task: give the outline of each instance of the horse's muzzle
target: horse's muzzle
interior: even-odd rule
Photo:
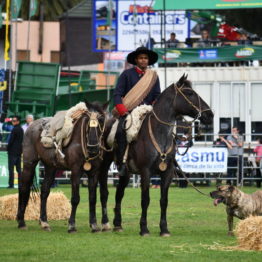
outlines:
[[[213,122],[214,114],[211,110],[207,110],[209,111],[202,112],[200,119],[200,121],[204,124],[212,124]]]

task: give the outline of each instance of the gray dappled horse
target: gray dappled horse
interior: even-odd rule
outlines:
[[[25,134],[23,146],[23,171],[19,183],[19,200],[17,218],[19,228],[26,228],[24,217],[25,211],[30,195],[30,189],[32,185],[35,172],[35,167],[41,159],[44,166],[45,174],[41,189],[41,197],[40,220],[41,227],[45,230],[50,231],[50,227],[47,220],[46,205],[48,196],[50,192],[50,188],[53,183],[55,178],[55,174],[57,170],[71,170],[71,181],[72,191],[71,202],[72,208],[70,217],[68,223],[68,232],[76,232],[75,220],[76,210],[80,200],[79,189],[81,177],[85,171],[88,176],[89,200],[89,222],[93,233],[100,230],[96,222],[96,187],[99,180],[100,186],[100,194],[102,209],[102,230],[107,231],[110,227],[108,221],[107,210],[106,206],[108,197],[107,180],[107,175],[101,177],[97,170],[104,170],[100,166],[104,152],[103,142],[102,138],[104,130],[106,117],[105,113],[108,103],[102,106],[96,103],[90,103],[86,102],[87,111],[75,122],[70,143],[63,150],[65,157],[63,160],[57,156],[55,148],[45,148],[40,141],[42,129],[45,118],[34,121]],[[86,171],[82,168],[86,162],[87,156],[89,159],[88,164],[91,171]],[[96,116],[95,123],[90,124],[90,117],[92,113]]]
[[[191,87],[191,82],[187,80],[187,76],[183,75],[177,83],[173,84],[163,91],[153,106],[153,111],[147,115],[143,123],[140,131],[135,141],[131,142],[127,159],[128,175],[120,177],[119,183],[117,189],[115,198],[114,219],[114,231],[122,231],[121,204],[125,189],[128,184],[131,173],[141,174],[141,202],[142,212],[140,220],[140,235],[144,236],[149,234],[147,223],[147,211],[150,201],[149,191],[150,185],[150,177],[157,174],[161,179],[161,194],[160,205],[161,209],[160,228],[160,236],[169,236],[170,234],[167,226],[166,213],[168,202],[168,190],[174,174],[174,164],[175,150],[173,146],[173,137],[172,133],[175,125],[175,121],[182,116],[189,116],[195,119],[199,119],[203,124],[211,124],[213,120],[213,113],[210,108]],[[110,166],[111,157],[105,157],[103,166]],[[111,118],[111,125],[113,121]]]

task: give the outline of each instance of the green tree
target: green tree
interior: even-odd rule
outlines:
[[[39,20],[40,16],[40,7],[43,6],[44,14],[44,20],[47,21],[53,21],[58,20],[59,16],[61,15],[68,10],[69,10],[78,4],[79,3],[84,1],[82,0],[38,0],[38,9],[35,16],[31,18],[33,19],[31,20]],[[29,10],[30,0],[22,0],[22,4],[20,13],[19,17],[20,17],[25,20],[28,20],[29,14]],[[5,10],[5,0],[0,0],[0,4],[2,4],[2,9]],[[90,0],[84,0],[87,1],[92,1]]]

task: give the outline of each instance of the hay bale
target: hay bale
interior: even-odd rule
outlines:
[[[239,249],[246,250],[262,250],[262,217],[260,216],[251,216],[246,219],[239,222],[236,227],[235,232],[236,237],[237,235],[238,245]]]
[[[47,202],[47,214],[48,220],[59,220],[68,219],[70,214],[71,208],[69,201],[63,193],[64,192],[50,192]],[[0,197],[0,220],[15,220],[17,212],[18,204],[18,194],[5,195],[7,196]],[[25,216],[25,220],[38,220],[40,216],[40,195],[36,194],[32,195],[32,192],[26,209]]]

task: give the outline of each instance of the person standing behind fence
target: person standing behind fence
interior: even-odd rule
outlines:
[[[256,164],[258,168],[256,171],[256,175],[258,180],[257,180],[256,184],[257,182],[257,187],[259,187],[260,189],[261,185],[262,169],[262,138],[260,138],[262,137],[258,138],[257,143],[258,141],[258,145],[254,148],[254,152],[256,153]]]
[[[176,39],[176,35],[173,31],[170,35],[170,39],[166,41],[166,44],[168,48],[178,48],[179,42],[180,41]]]
[[[232,149],[231,142],[230,144],[228,140],[227,142],[227,140],[224,133],[221,131],[219,131],[218,135],[218,139],[213,142],[213,146],[216,147],[221,147],[225,148]]]
[[[21,174],[21,161],[22,147],[23,137],[24,133],[22,128],[20,125],[20,119],[17,115],[12,118],[12,124],[14,127],[11,132],[7,147],[8,159],[9,179],[9,184],[8,188],[14,188],[14,167],[16,167],[16,170],[18,174],[18,180]]]
[[[32,114],[30,114],[26,116],[26,123],[22,125],[22,128],[24,132],[24,134],[31,123],[32,125],[32,123],[34,120],[34,118]]]
[[[236,177],[237,171],[238,169],[238,177],[237,184],[241,184],[242,182],[242,168],[243,160],[242,162],[243,156],[243,138],[244,137],[239,134],[239,130],[237,127],[233,127],[232,130],[232,134],[227,137],[227,141],[231,144],[232,148],[228,150],[229,155],[228,160],[228,178],[231,178]],[[230,179],[226,182],[231,185],[231,183]]]

